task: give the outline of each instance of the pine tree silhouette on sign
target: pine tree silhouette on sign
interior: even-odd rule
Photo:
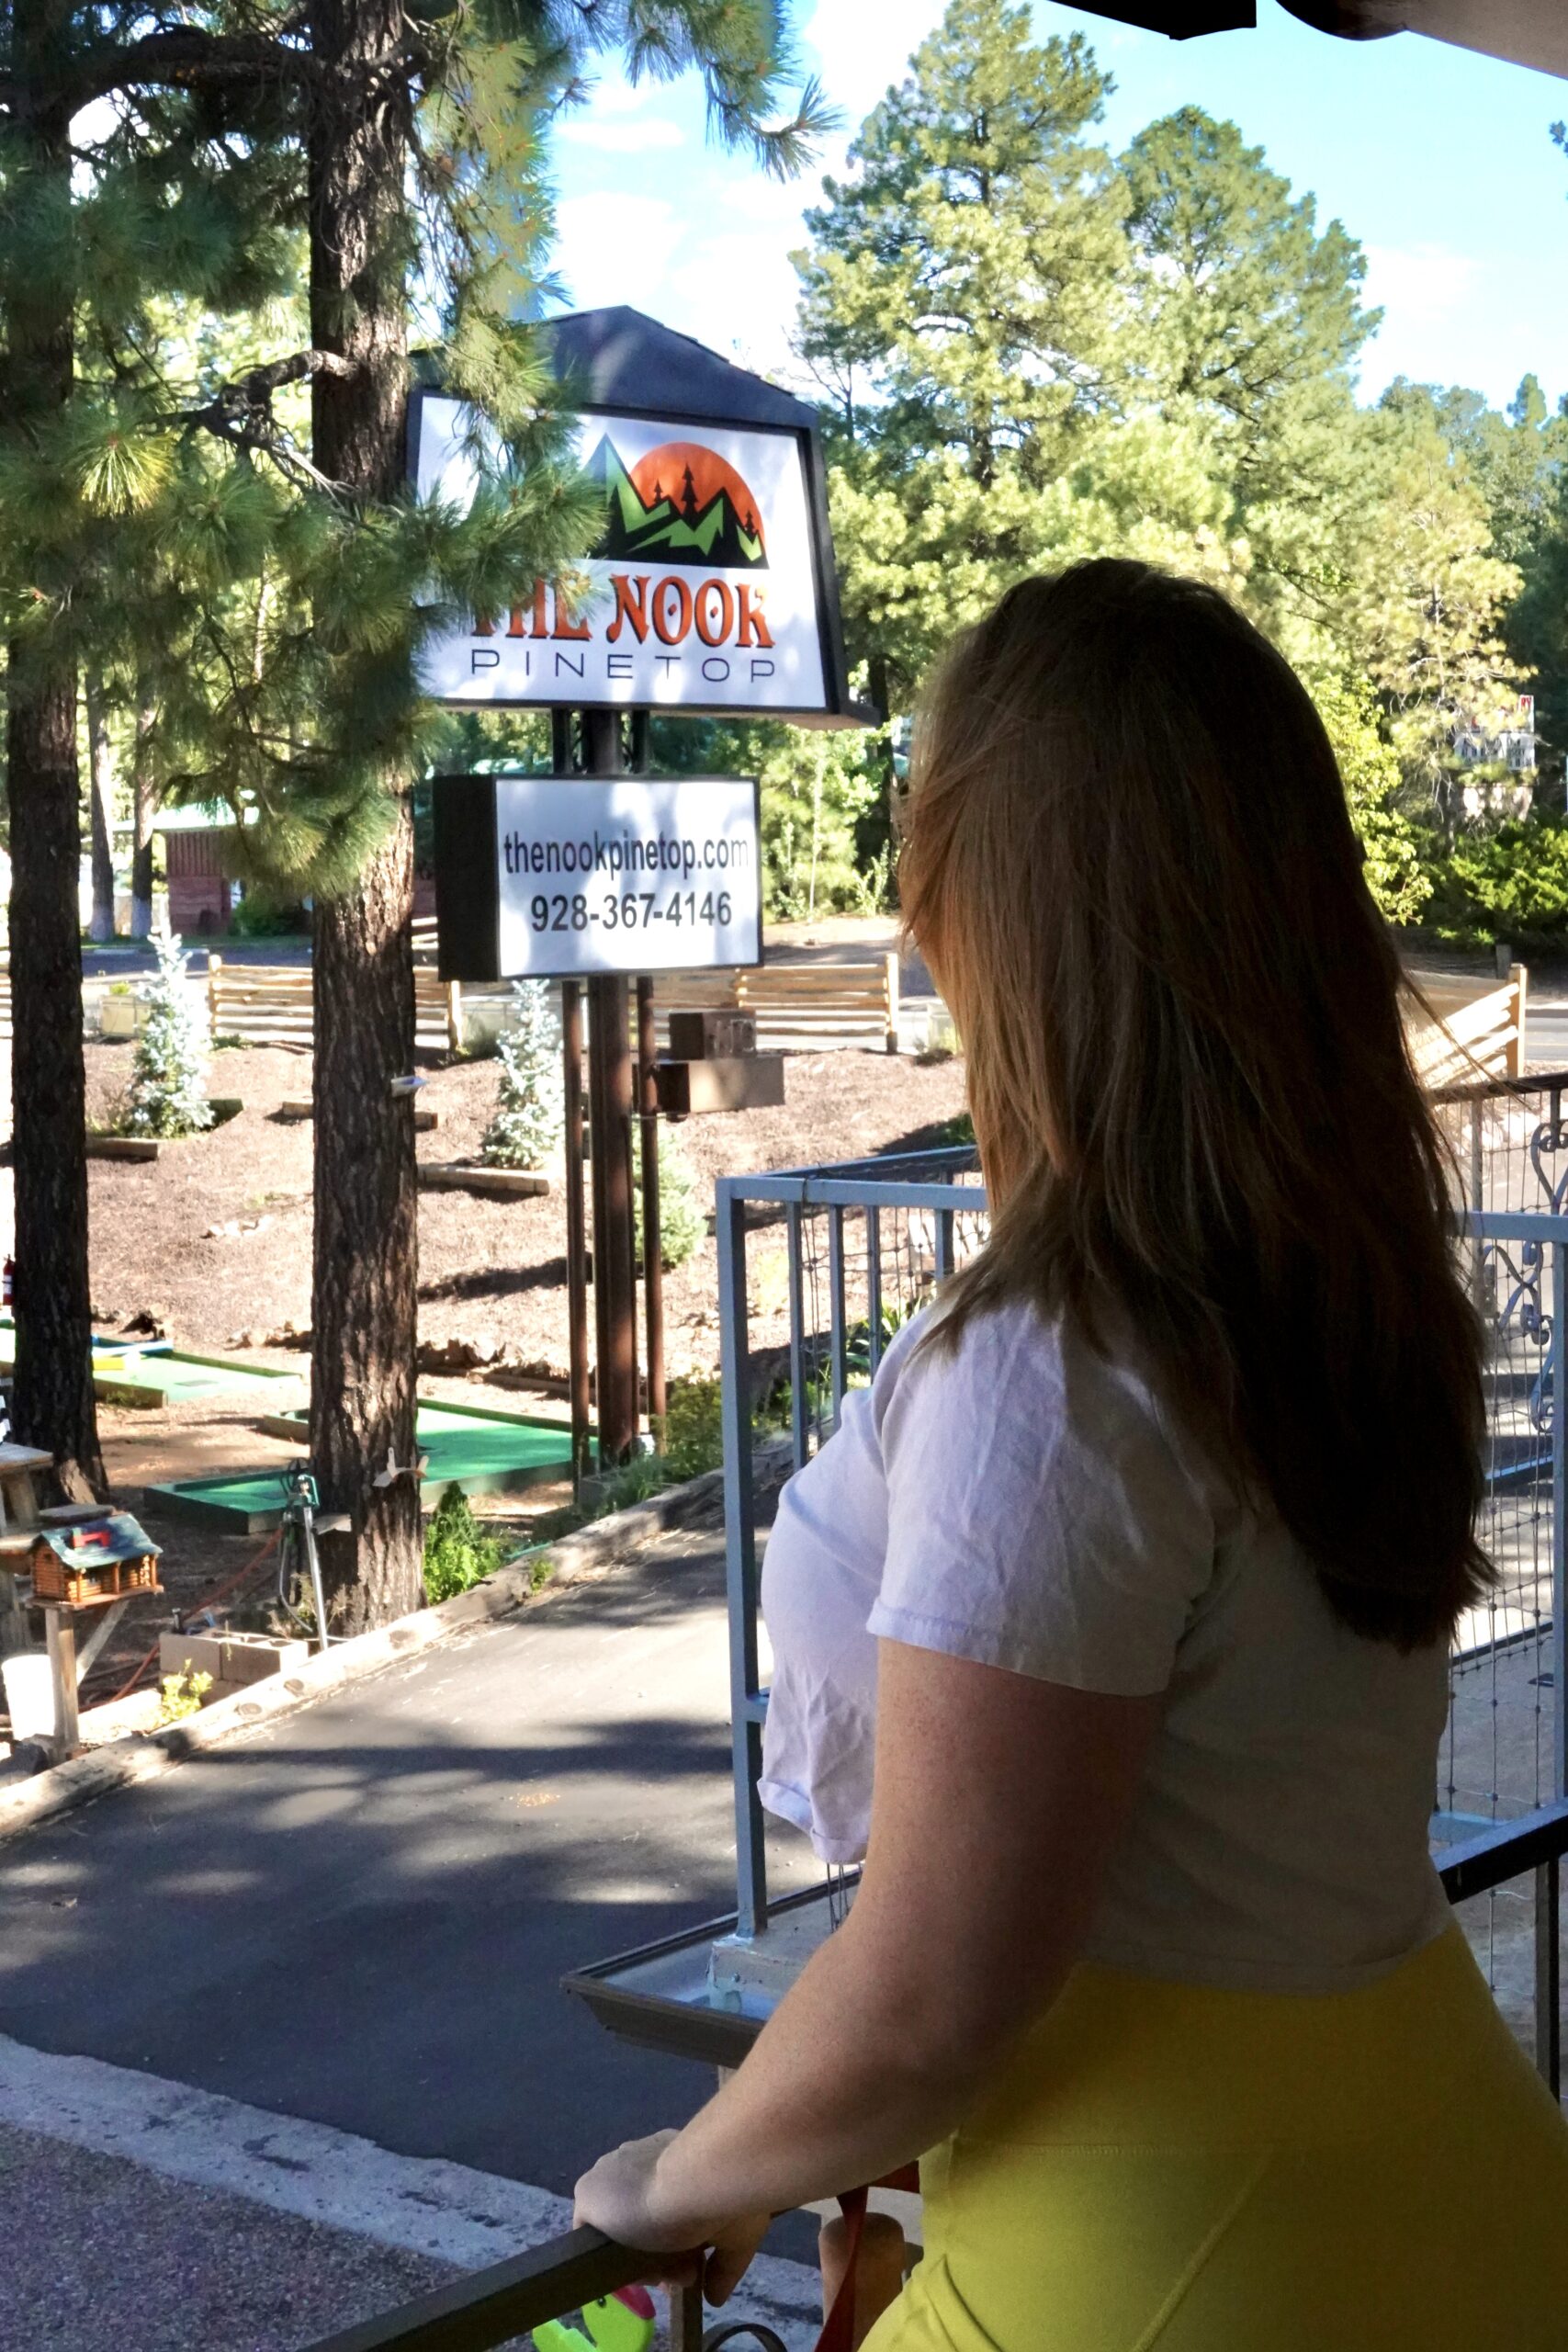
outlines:
[[[655,508],[663,501],[665,495],[663,492],[661,481],[656,479],[653,492],[652,503]]]
[[[758,535],[758,528],[752,509],[748,506],[742,527],[748,537],[755,538]]]
[[[682,518],[690,526],[695,523],[699,511],[692,469],[689,464],[684,469],[682,494]]]

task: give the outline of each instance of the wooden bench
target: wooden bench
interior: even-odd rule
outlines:
[[[1417,1005],[1409,1007],[1408,1019],[1412,1058],[1417,1073],[1429,1091],[1439,1093],[1486,1079],[1518,1078],[1524,1073],[1528,973],[1519,966],[1506,981],[1491,982],[1416,973],[1412,977],[1436,1020],[1429,1020]]]
[[[789,963],[736,971],[656,974],[655,1004],[661,1043],[667,1042],[668,1013],[672,1009],[750,1011],[755,1017],[759,1050],[805,1050],[850,1046],[897,1052],[899,994],[897,956],[890,952],[873,960],[832,963]]]
[[[208,990],[209,1020],[214,1037],[237,1036],[251,1044],[280,1045],[310,1051],[313,1045],[313,974],[309,965],[265,966],[227,962],[213,953],[209,962]],[[432,965],[416,951],[414,972],[416,1046],[427,1051],[457,1052],[463,1043],[460,984],[442,981]]]

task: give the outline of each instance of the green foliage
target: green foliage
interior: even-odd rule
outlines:
[[[205,1003],[187,984],[186,957],[176,938],[154,935],[157,974],[141,991],[149,1007],[148,1018],[137,1032],[132,1069],[123,1125],[123,1133],[173,1139],[189,1136],[212,1126],[213,1110],[207,1097],[207,1066],[210,1044]]]
[[[887,792],[891,763],[886,730],[808,730],[775,722],[654,719],[651,747],[654,765],[662,772],[756,775],[760,782],[764,913],[772,921],[807,920],[829,911],[878,913],[891,901]]]
[[[1534,815],[1523,822],[1506,821],[1495,831],[1462,836],[1449,854],[1433,856],[1431,898],[1423,913],[1423,930],[1446,944],[1472,946],[1506,942],[1521,952],[1560,955],[1568,950],[1568,822],[1556,813]]]
[[[425,1599],[433,1604],[451,1598],[496,1572],[507,1557],[509,1547],[500,1539],[482,1532],[462,1487],[453,1481],[444,1490],[425,1531],[423,1572]]]
[[[162,1678],[156,1724],[158,1728],[164,1728],[187,1719],[200,1712],[204,1700],[213,1682],[212,1674],[203,1671],[192,1671],[188,1659],[180,1671]]]
[[[230,934],[240,939],[259,939],[294,935],[309,928],[304,910],[298,905],[279,905],[260,889],[246,891],[234,905],[230,921]]]
[[[1525,548],[1547,541],[1559,444],[1528,386],[1506,427],[1474,412],[1472,398],[1398,386],[1376,410],[1357,407],[1353,368],[1379,316],[1361,302],[1365,261],[1355,239],[1293,190],[1236,128],[1187,106],[1140,131],[1116,160],[1094,138],[1109,85],[1084,40],[1036,40],[1028,10],[1001,0],[957,0],[861,130],[844,179],[828,181],[802,254],[798,346],[829,404],[829,493],[852,652],[901,713],[940,650],[1020,576],[1101,552],[1137,556],[1209,581],[1237,601],[1314,684],[1339,752],[1374,893],[1393,920],[1409,921],[1424,898],[1414,826],[1424,818],[1452,837],[1464,802],[1450,741],[1460,721],[1496,711],[1519,684],[1504,630]],[[774,904],[797,902],[802,804],[778,794],[771,886]],[[1568,534],[1560,571],[1536,601],[1535,639],[1556,635],[1568,577]],[[1568,734],[1568,639],[1562,640],[1563,725]]]
[[[1313,695],[1339,765],[1353,821],[1365,851],[1364,876],[1375,902],[1388,922],[1402,925],[1416,922],[1431,892],[1431,877],[1422,864],[1420,836],[1400,804],[1402,779],[1397,753],[1380,722],[1381,714],[1369,680],[1352,673],[1331,673],[1315,680]]]
[[[669,1382],[667,1392],[667,1410],[660,1451],[671,1479],[679,1484],[719,1466],[722,1460],[722,1385],[720,1380],[694,1376]]]
[[[666,1126],[659,1129],[660,1227],[660,1261],[664,1271],[674,1271],[694,1254],[706,1236],[707,1227],[697,1180],[681,1148]],[[634,1228],[637,1262],[640,1268],[643,1259],[643,1225],[641,1180],[641,1127],[637,1122],[633,1130]]]
[[[564,1101],[558,1026],[551,1007],[548,984],[540,979],[519,979],[513,983],[513,1022],[498,1039],[500,1079],[497,1112],[482,1138],[479,1156],[490,1165],[531,1170],[543,1169],[560,1144],[564,1132]]]
[[[417,8],[374,103],[390,145],[369,248],[355,263],[355,303],[379,313],[382,348],[410,328],[430,378],[471,398],[493,424],[470,506],[414,497],[386,465],[387,415],[367,412],[358,448],[321,441],[317,354],[355,322],[330,317],[333,256],[307,254],[309,160],[369,101],[350,85],[362,65],[321,67],[337,21],[298,17],[276,1],[204,0],[171,34],[121,0],[34,20],[0,0],[0,89],[17,76],[23,101],[0,109],[0,614],[12,681],[48,676],[90,651],[123,734],[136,733],[139,775],[160,797],[222,800],[254,818],[240,839],[245,876],[287,899],[344,890],[396,819],[398,797],[450,736],[419,684],[423,643],[455,616],[517,602],[537,579],[567,577],[597,530],[600,500],[570,458],[571,421],[539,333],[549,206],[542,134],[558,109],[581,98],[595,58],[619,55],[635,79],[698,72],[716,137],[776,174],[795,170],[831,117],[811,83],[786,104],[793,62],[774,0],[679,0],[646,6]],[[57,366],[61,288],[72,289],[74,365]],[[51,150],[37,126],[60,104],[72,142]]]

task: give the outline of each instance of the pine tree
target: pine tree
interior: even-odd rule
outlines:
[[[158,966],[154,978],[141,991],[150,1010],[137,1034],[123,1133],[176,1139],[207,1130],[214,1122],[207,1090],[209,1028],[204,1003],[192,990],[187,980],[187,960],[177,936],[159,933],[152,939]]]
[[[89,1363],[77,931],[76,680],[93,579],[128,576],[112,551],[157,507],[186,548],[168,582],[195,603],[192,660],[154,723],[183,763],[175,788],[235,805],[256,877],[317,900],[312,1447],[325,1501],[351,1523],[322,1544],[336,1620],[345,1632],[417,1603],[420,1515],[412,1476],[377,1483],[386,1460],[412,1461],[416,1261],[412,1104],[391,1087],[413,1057],[410,791],[434,718],[418,687],[421,638],[446,616],[513,603],[534,579],[558,577],[592,539],[597,499],[571,475],[561,397],[526,326],[543,221],[538,127],[596,51],[621,50],[637,75],[701,72],[718,135],[789,171],[825,115],[809,85],[794,117],[773,122],[784,62],[774,0],[560,9],[550,0],[482,0],[460,11],[408,13],[394,0],[211,0],[170,20],[86,0],[0,0],[0,261],[6,334],[0,491],[28,520],[0,540],[8,631],[8,767],[19,923],[15,926],[19,1413],[71,1462],[97,1466]],[[302,234],[309,251],[307,343],[178,398],[149,356],[145,279],[229,314],[280,289]],[[501,444],[470,513],[413,503],[404,491],[405,418],[415,303],[445,381],[490,414]],[[94,269],[106,286],[101,338],[77,330]],[[84,399],[77,352],[104,354],[101,388]],[[184,507],[171,488],[187,465],[203,477]],[[159,664],[151,625],[139,650]]]
[[[565,1129],[559,1026],[551,1007],[548,984],[540,978],[513,981],[512,1023],[497,1040],[501,1072],[497,1114],[482,1137],[479,1155],[489,1164],[525,1170],[543,1170],[559,1147]]]
[[[852,650],[873,662],[873,692],[906,708],[915,683],[954,628],[983,611],[1007,580],[1045,562],[1056,536],[1052,500],[1124,380],[1130,257],[1123,224],[1128,195],[1105,150],[1088,141],[1111,85],[1080,36],[1033,42],[1028,8],[998,0],[952,0],[940,27],[914,53],[907,78],[873,110],[850,151],[851,175],[824,181],[825,203],[807,216],[812,244],[796,261],[803,280],[798,349],[835,404],[833,519]]]

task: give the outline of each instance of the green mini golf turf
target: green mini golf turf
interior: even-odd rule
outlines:
[[[432,1507],[446,1486],[456,1481],[467,1493],[512,1492],[566,1476],[570,1464],[570,1432],[557,1423],[532,1422],[524,1417],[494,1417],[475,1409],[421,1403],[417,1418],[418,1442],[427,1463],[422,1487],[422,1501]],[[149,1487],[147,1499],[180,1517],[220,1523],[238,1532],[261,1532],[278,1525],[286,1498],[285,1483],[279,1473],[263,1471]]]
[[[303,1375],[291,1370],[245,1364],[229,1357],[203,1357],[173,1349],[168,1341],[118,1341],[93,1335],[94,1389],[101,1398],[140,1402],[170,1399],[182,1402],[252,1387],[265,1390],[269,1402],[288,1402],[286,1392],[299,1390]],[[11,1318],[0,1319],[0,1369],[14,1362],[15,1334]]]

